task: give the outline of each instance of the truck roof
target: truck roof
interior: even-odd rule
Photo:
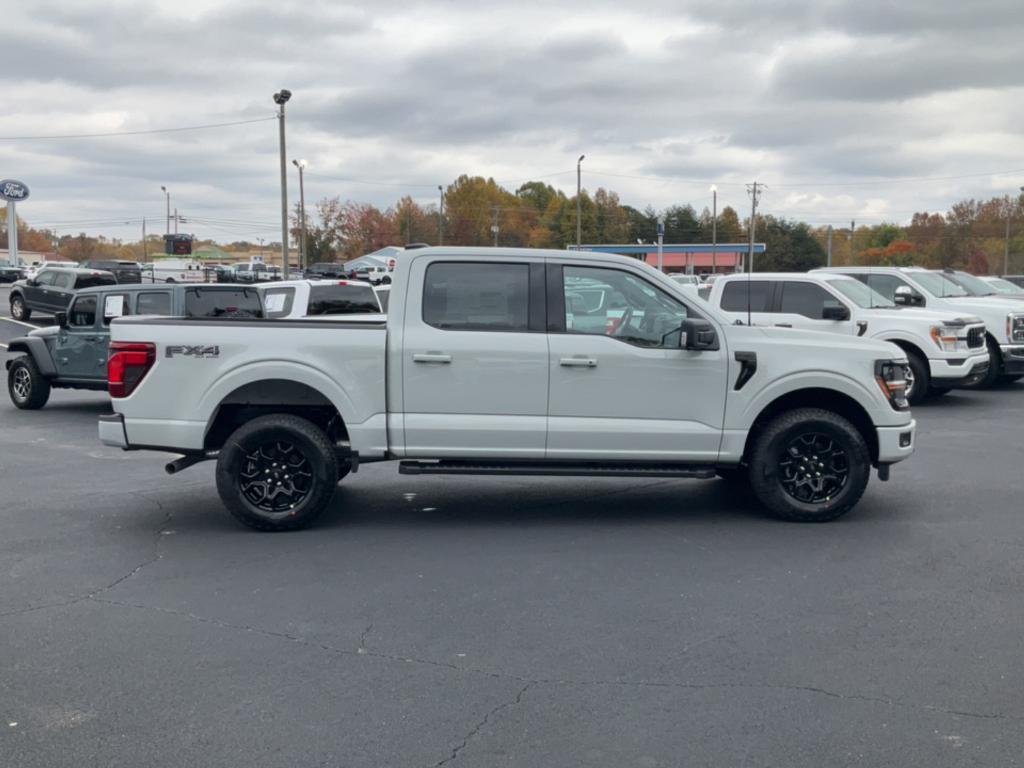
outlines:
[[[77,295],[114,291],[121,292],[135,292],[173,289],[177,288],[194,289],[198,288],[215,291],[224,290],[233,290],[241,288],[252,290],[257,287],[249,284],[215,283],[131,283],[125,284],[113,283],[107,285],[87,287],[76,291]],[[98,270],[77,270],[83,272],[94,273]]]

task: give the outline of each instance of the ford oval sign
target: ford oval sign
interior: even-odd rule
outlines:
[[[19,202],[29,198],[29,188],[22,182],[10,179],[0,180],[0,198],[14,202]]]

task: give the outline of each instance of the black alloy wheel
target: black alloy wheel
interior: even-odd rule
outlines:
[[[778,468],[778,477],[783,490],[794,499],[805,504],[817,504],[828,501],[842,491],[849,477],[849,458],[844,448],[830,435],[820,432],[808,432],[799,434],[788,443],[779,457]]]
[[[291,442],[283,440],[277,440],[260,445],[247,454],[239,467],[238,477],[239,491],[253,506],[265,514],[276,516],[287,516],[308,497],[312,488],[313,474],[309,460],[298,446]]]

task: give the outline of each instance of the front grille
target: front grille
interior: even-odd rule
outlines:
[[[976,326],[968,329],[967,339],[968,347],[971,348],[979,348],[985,346],[985,331],[984,326]]]

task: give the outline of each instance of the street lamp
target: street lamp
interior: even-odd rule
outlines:
[[[717,273],[717,186],[712,183],[710,190],[713,195],[712,241],[712,274]]]
[[[166,234],[170,234],[170,196],[168,191],[165,186],[161,185],[161,189],[164,193],[166,197]]]
[[[579,250],[581,243],[581,164],[585,157],[582,153],[577,162],[577,198],[576,202],[577,212],[577,233],[576,240],[577,250]]]
[[[444,191],[442,185],[438,185],[439,197],[440,197],[439,212],[439,235],[438,246],[443,245],[443,234],[444,228],[443,229],[444,218]]]
[[[304,170],[307,166],[307,161],[303,159],[293,160],[293,164],[298,168],[300,185],[300,268],[304,269],[308,267],[308,261],[306,237],[306,221],[304,199]]]
[[[288,232],[287,187],[285,129],[285,105],[292,96],[290,90],[283,89],[273,95],[274,103],[279,106],[278,118],[279,124],[280,183],[281,188],[282,268],[282,278],[287,281],[289,277]]]

